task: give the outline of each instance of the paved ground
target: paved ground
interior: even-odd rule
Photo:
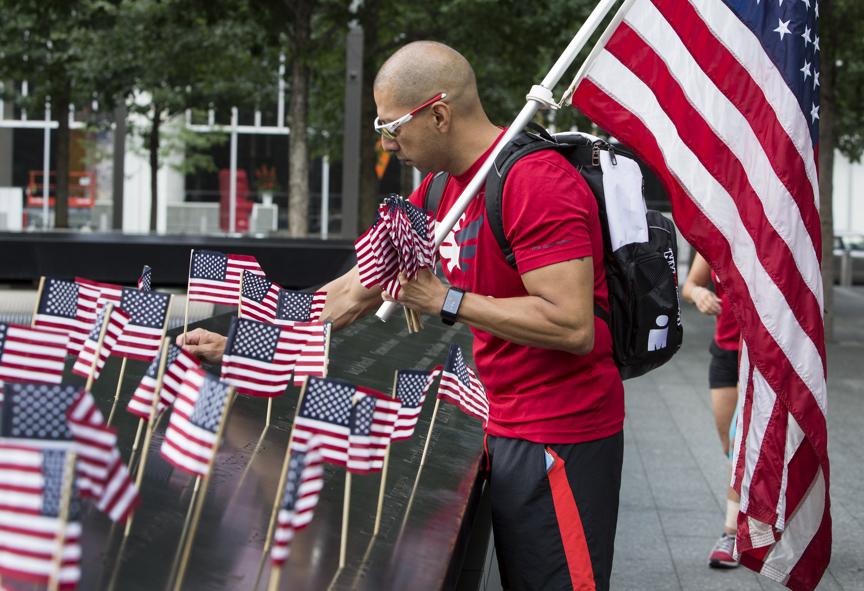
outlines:
[[[733,571],[715,571],[707,567],[707,555],[722,530],[728,472],[716,433],[709,403],[707,383],[708,347],[712,332],[712,321],[687,306],[685,312],[685,345],[669,364],[639,379],[626,382],[625,454],[612,586],[614,590],[746,590],[783,589],[778,585],[742,567]],[[864,474],[861,469],[864,444],[860,436],[864,428],[864,288],[838,288],[835,292],[837,316],[835,341],[829,344],[829,431],[832,468],[833,560],[818,589],[822,590],[864,590]],[[501,589],[492,555],[482,589],[490,591]]]

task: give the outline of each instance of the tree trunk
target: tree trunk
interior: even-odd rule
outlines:
[[[293,27],[293,34],[294,57],[291,69],[289,112],[290,133],[289,138],[289,192],[288,217],[289,235],[293,237],[306,237],[308,233],[309,191],[309,155],[307,137],[309,80],[310,71],[303,50],[309,46],[311,25],[311,7],[308,0],[300,0],[294,3],[295,19]]]
[[[112,229],[117,230],[123,230],[124,204],[125,160],[126,126],[127,110],[124,97],[120,97],[114,113],[115,124],[113,148],[112,191]]]
[[[836,142],[836,134],[834,125],[836,98],[834,93],[837,71],[833,45],[825,42],[820,59],[822,67],[820,78],[820,118],[819,145],[819,190],[822,248],[822,275],[824,294],[824,320],[826,341],[833,341],[834,315],[833,305],[834,267],[833,245],[834,241],[833,220],[833,183],[834,153]],[[832,23],[833,12],[831,2],[825,2],[820,5],[822,29],[839,23]]]
[[[161,121],[161,109],[154,105],[154,111],[150,134],[148,140],[150,168],[151,194],[150,231],[157,231],[158,199],[158,183],[160,131]]]
[[[69,88],[68,83],[64,87],[62,92],[57,95],[52,102],[55,117],[58,122],[56,142],[55,185],[55,228],[69,228],[69,182],[70,132],[68,118],[70,100],[69,95]],[[50,177],[44,182],[50,182]]]
[[[379,0],[368,0],[362,6],[362,24],[364,28],[364,44],[363,93],[361,130],[359,208],[358,224],[360,234],[374,221],[377,208],[380,201],[379,183],[375,170],[378,157],[376,150],[377,135],[372,125],[377,113],[372,91],[375,76],[384,56],[379,56],[378,39]]]

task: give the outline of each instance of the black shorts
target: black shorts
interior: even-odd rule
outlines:
[[[617,521],[623,454],[623,431],[610,437],[585,443],[544,445],[523,440],[488,436],[487,446],[491,468],[490,479],[490,495],[495,546],[504,589],[518,591],[587,589],[608,590],[611,572]]]
[[[738,351],[721,349],[713,339],[709,349],[711,356],[711,361],[709,367],[709,389],[736,387],[738,383]]]

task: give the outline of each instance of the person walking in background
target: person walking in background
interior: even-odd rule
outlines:
[[[681,293],[685,299],[694,304],[701,313],[715,317],[715,328],[714,337],[709,349],[712,358],[709,367],[709,383],[712,411],[724,454],[731,459],[731,451],[734,438],[734,418],[738,395],[738,360],[740,345],[740,330],[730,306],[723,301],[722,283],[702,256],[697,252]],[[739,563],[733,555],[737,526],[737,519],[741,499],[731,485],[728,490],[726,515],[723,532],[709,555],[709,566],[713,568],[735,568]],[[713,283],[714,291],[707,287]]]

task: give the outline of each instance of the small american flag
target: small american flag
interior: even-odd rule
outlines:
[[[9,383],[4,385],[5,395],[0,423],[0,437],[31,440],[26,443],[48,446],[70,447],[72,439],[67,420],[67,412],[80,390],[78,386],[35,383]]]
[[[193,250],[188,285],[188,296],[191,301],[199,301],[232,306],[237,306],[239,302],[240,290],[240,282],[244,269],[256,275],[265,275],[255,257],[249,255],[225,254],[219,252],[206,250]]]
[[[163,335],[166,329],[171,295],[153,291],[141,291],[131,288],[123,288],[120,307],[129,317],[129,321],[116,343],[113,351],[117,356],[146,361],[153,359],[158,353]]]
[[[179,392],[180,387],[183,382],[187,370],[197,368],[201,365],[196,358],[176,345],[170,344],[156,413],[162,413],[168,406],[172,405]],[[150,364],[145,374],[127,406],[127,411],[145,420],[149,420],[151,406],[155,390],[159,364],[161,357],[157,354]]]
[[[350,430],[347,469],[353,473],[366,473],[381,470],[401,406],[400,401],[373,390],[361,387],[357,387],[349,425]]]
[[[221,378],[236,387],[239,393],[260,397],[272,397],[282,394],[289,383],[295,360],[305,340],[298,340],[298,335],[291,329],[243,318],[234,318],[229,330],[221,370]]]
[[[453,344],[450,348],[447,363],[443,368],[437,396],[457,405],[465,412],[484,421],[488,420],[489,407],[485,389],[473,370],[467,366],[460,346]]]
[[[36,329],[0,323],[0,381],[15,381],[44,382],[58,384],[62,381],[63,372],[69,337],[65,334],[48,330]]]
[[[319,322],[325,305],[327,293],[319,291],[315,292],[301,292],[282,289],[279,294],[277,309],[274,324],[288,324],[296,322]]]
[[[118,285],[98,282],[76,276],[75,281],[79,288],[79,317],[84,323],[83,330],[70,334],[70,351],[77,355],[81,350],[99,311],[107,303],[112,303],[115,307],[119,306],[122,296],[122,287]]]
[[[438,366],[431,371],[407,369],[398,370],[396,380],[396,397],[401,403],[392,438],[393,441],[407,440],[413,435],[427,392],[441,372],[443,366]]]
[[[324,461],[338,465],[347,466],[351,472],[367,472],[381,469],[389,440],[393,430],[400,405],[399,401],[388,397],[376,391],[339,380],[312,377],[308,380],[302,403],[294,426],[293,443],[303,450],[315,436],[321,437],[321,451]]]
[[[420,267],[430,267],[434,265],[434,219],[426,212],[398,196],[391,195],[380,205],[375,222],[355,243],[360,281],[367,288],[384,284],[400,272],[405,273],[409,278],[413,278]]]
[[[74,486],[67,520],[64,524],[59,518],[60,514],[67,450],[34,447],[3,440],[0,444],[0,534],[0,574],[5,578],[44,584],[49,582],[53,572],[59,532],[65,527],[61,566],[58,581],[60,589],[74,589],[80,578],[81,535],[80,506]]]
[[[105,322],[106,312],[110,309],[107,320],[107,324],[94,375],[94,380],[98,378],[118,339],[129,321],[129,316],[121,309],[109,304],[100,309],[72,369],[73,373],[88,379],[94,361],[102,327]]]
[[[70,336],[69,352],[78,352],[90,328],[91,322],[86,321],[83,315],[88,305],[85,298],[80,295],[80,287],[78,283],[55,278],[46,277],[37,305],[36,313],[33,319],[33,327],[61,332]],[[75,342],[72,341],[74,334]]]
[[[142,291],[152,291],[152,269],[149,265],[144,265],[141,274],[138,279],[137,284],[137,288]]]
[[[295,336],[295,340],[303,343],[295,359],[294,366],[293,382],[295,386],[301,386],[309,376],[326,377],[328,362],[328,346],[331,327],[330,323],[298,323],[291,328]]]
[[[228,385],[208,375],[201,368],[188,370],[178,396],[174,403],[173,410],[161,449],[161,454],[176,467],[197,476],[205,476],[210,463],[217,451],[217,434],[225,406],[230,403],[229,397],[230,389]]]
[[[311,522],[323,484],[323,462],[320,449],[321,443],[319,437],[313,437],[303,452],[292,448],[287,474],[272,545],[271,558],[273,566],[277,568],[281,567],[287,559],[295,532],[304,528]]]
[[[78,454],[78,477],[77,484],[82,495],[88,494],[96,499],[98,509],[107,514],[114,522],[123,522],[139,502],[138,490],[121,456],[116,444],[117,437],[116,431],[105,425],[103,416],[89,391],[80,390],[67,412],[69,428],[75,441]]]
[[[283,326],[288,326],[296,322],[310,322],[319,320],[326,300],[326,292],[317,292],[313,293],[287,290],[263,276],[244,271],[241,293],[239,316]]]
[[[353,397],[356,393],[356,387],[349,383],[339,380],[312,377],[307,382],[300,409],[293,427],[292,442],[301,450],[305,450],[313,438],[318,435],[321,439],[321,453],[324,461],[343,466],[347,464],[352,404]]]
[[[242,274],[242,283],[240,304],[238,316],[264,322],[274,323],[279,300],[279,294],[282,289],[279,285],[263,276],[244,270]]]

